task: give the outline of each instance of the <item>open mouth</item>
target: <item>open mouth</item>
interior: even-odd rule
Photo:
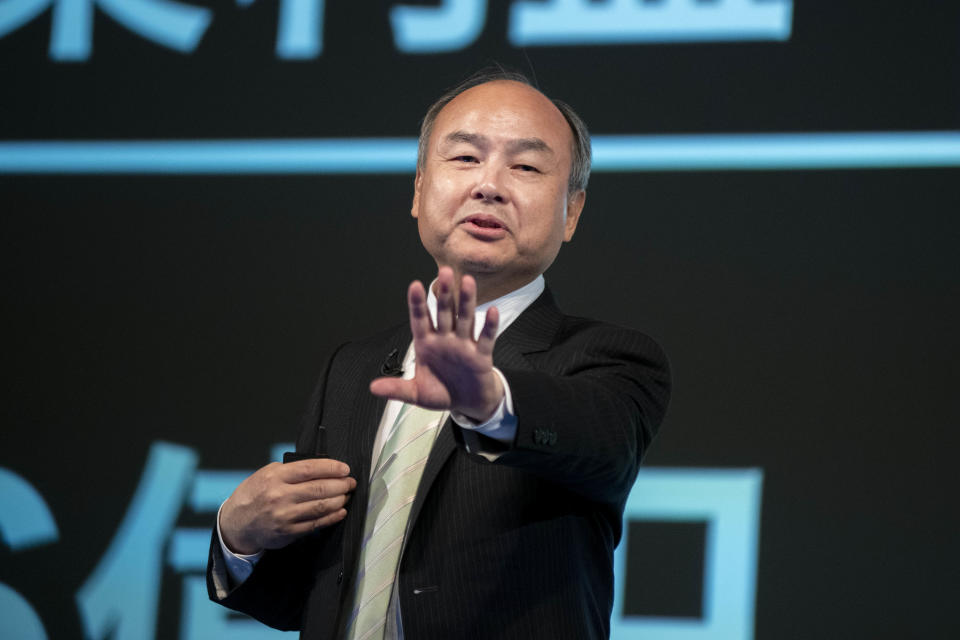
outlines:
[[[464,222],[474,225],[482,229],[497,230],[502,230],[506,229],[505,225],[493,216],[483,215],[473,215],[466,218]]]

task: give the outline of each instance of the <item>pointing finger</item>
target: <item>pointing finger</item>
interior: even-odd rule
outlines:
[[[310,481],[320,478],[340,478],[348,476],[350,472],[349,466],[342,462],[327,458],[311,458],[285,464],[277,464],[275,468],[283,481],[293,484]]]

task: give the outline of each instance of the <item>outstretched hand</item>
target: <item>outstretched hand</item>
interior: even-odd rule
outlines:
[[[492,306],[487,312],[483,328],[478,338],[474,340],[474,319],[478,286],[472,276],[464,275],[459,286],[458,303],[454,306],[454,274],[450,267],[441,267],[437,281],[437,327],[432,325],[426,301],[426,291],[419,281],[412,282],[408,290],[408,305],[416,359],[415,377],[409,380],[388,377],[375,379],[369,387],[374,395],[398,400],[430,409],[456,411],[478,422],[483,422],[493,415],[504,395],[503,383],[493,370],[493,352],[499,319],[498,310]]]

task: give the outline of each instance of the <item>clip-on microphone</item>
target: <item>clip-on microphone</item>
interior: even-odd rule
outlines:
[[[402,361],[399,355],[399,349],[394,348],[388,355],[386,359],[381,366],[381,375],[392,377],[402,376],[404,372],[402,366]]]

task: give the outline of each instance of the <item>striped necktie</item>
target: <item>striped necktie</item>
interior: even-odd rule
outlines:
[[[413,503],[426,462],[445,413],[404,404],[386,440],[371,481],[353,608],[347,637],[351,640],[380,640],[384,637],[386,617],[397,572],[402,544]]]

